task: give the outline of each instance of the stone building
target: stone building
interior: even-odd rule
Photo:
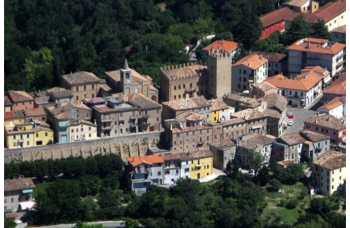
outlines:
[[[225,170],[227,164],[229,160],[234,160],[236,151],[236,144],[231,140],[227,139],[221,141],[217,143],[213,143],[209,144],[209,150],[212,152],[213,156],[213,164],[214,168],[222,170]]]
[[[73,101],[80,101],[86,98],[90,99],[96,97],[98,93],[99,89],[100,79],[94,74],[90,72],[83,71],[79,71],[79,72],[72,73],[65,75],[62,76],[63,80],[63,86],[65,89],[70,90],[73,94]]]
[[[106,83],[110,88],[113,93],[122,93],[126,95],[140,93],[152,100],[158,102],[158,89],[155,87],[151,77],[147,75],[142,75],[133,69],[129,68],[127,60],[125,58],[124,67],[119,70],[105,72],[106,78]]]
[[[161,102],[185,98],[193,98],[202,95],[207,99],[215,98],[223,96],[223,95],[232,91],[231,86],[231,61],[231,54],[223,50],[209,51],[207,66],[193,63],[188,63],[180,65],[164,67],[160,68],[161,78],[160,77],[161,85],[160,84],[161,92]]]

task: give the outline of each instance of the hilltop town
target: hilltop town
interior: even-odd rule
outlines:
[[[127,188],[137,196],[142,196],[153,186],[172,188],[185,178],[207,182],[232,173],[235,168],[248,179],[257,178],[264,168],[286,170],[292,164],[300,164],[306,177],[310,196],[321,195],[331,197],[336,192],[345,200],[346,178],[346,84],[345,44],[333,40],[311,37],[305,37],[293,41],[286,49],[286,54],[263,51],[252,51],[243,56],[240,43],[223,39],[215,40],[200,50],[205,61],[193,61],[172,65],[165,65],[159,68],[159,84],[155,83],[152,76],[142,74],[125,59],[119,69],[103,72],[103,79],[88,71],[68,72],[62,76],[62,84],[48,89],[31,91],[9,90],[4,93],[4,155],[6,164],[76,157],[88,158],[97,155],[115,154],[120,156],[125,174]],[[320,8],[316,1],[293,1],[260,17],[263,28],[260,40],[266,39],[275,31],[284,32],[293,19],[302,14],[312,23],[321,18],[333,36],[346,35],[338,31],[345,26],[345,2],[332,2]],[[29,211],[34,208],[33,191],[35,184],[29,177],[5,180],[5,209],[12,213]],[[10,201],[15,196],[16,202]]]

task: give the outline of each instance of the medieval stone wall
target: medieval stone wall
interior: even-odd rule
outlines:
[[[142,133],[116,137],[104,138],[74,142],[41,146],[27,148],[7,149],[4,150],[4,163],[27,161],[32,161],[42,159],[57,159],[66,158],[72,156],[81,156],[85,158],[99,154],[105,154],[112,153],[120,155],[123,161],[126,161],[126,157],[146,155],[148,148],[154,147],[158,144],[161,132],[153,132],[149,133]]]

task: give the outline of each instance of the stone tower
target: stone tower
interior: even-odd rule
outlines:
[[[127,60],[125,59],[124,65],[123,68],[120,69],[120,75],[121,85],[125,94],[130,94],[130,90],[131,82],[131,69],[129,68]]]
[[[214,50],[210,50],[208,55],[207,64],[207,68],[209,75],[209,93],[212,98],[216,98],[221,97],[225,94],[232,93],[231,82],[231,72],[232,58],[231,53],[221,49]]]

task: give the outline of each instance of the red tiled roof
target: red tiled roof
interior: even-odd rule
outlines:
[[[8,112],[4,112],[4,119],[11,119],[15,118],[14,112],[10,111]]]
[[[277,23],[281,21],[291,21],[300,14],[296,12],[295,12],[287,7],[282,7],[284,8],[277,9],[270,12],[261,16],[260,15],[260,20],[263,27],[265,28],[269,26]]]
[[[44,108],[32,108],[34,109],[29,109],[25,110],[26,114],[26,116],[41,116],[46,115]]]
[[[224,40],[218,40],[214,42],[203,48],[202,50],[210,51],[212,48],[215,51],[219,49],[219,48],[224,50],[230,52],[237,48],[238,48],[239,44],[236,42]]]
[[[145,163],[151,165],[155,164],[156,163],[164,163],[164,159],[161,156],[157,155],[147,155],[149,156],[144,156],[128,157],[126,158],[129,163],[134,167],[139,165],[143,163]]]
[[[235,63],[234,62],[233,66],[244,65],[254,70],[255,70],[264,64],[268,62],[269,61],[265,58],[256,54],[253,54],[246,56],[241,59]]]
[[[279,53],[271,52],[255,51],[257,52],[252,52],[252,54],[262,55],[262,57],[266,58],[270,62],[278,62],[282,60],[287,57],[287,55]]]
[[[14,101],[14,103],[18,102],[31,101],[35,99],[29,95],[29,94],[24,91],[17,91],[11,90],[7,93],[9,93],[9,96],[13,103]]]
[[[286,49],[289,50],[300,51],[307,52],[320,53],[325,54],[329,54],[333,55],[338,53],[340,51],[345,48],[346,45],[341,43],[331,43],[334,45],[329,45],[331,44],[327,39],[311,38],[307,38],[301,39],[295,42]]]
[[[325,5],[314,13],[316,14],[316,17],[321,19],[326,23],[333,19],[339,15],[346,11],[346,3],[345,1],[343,2],[330,2]]]
[[[343,101],[342,103],[340,99],[343,97],[336,97],[331,100],[331,101],[324,105],[318,108],[317,110],[324,109],[331,110],[339,106],[343,105]]]
[[[345,76],[344,79],[341,81],[333,83],[327,88],[322,92],[325,94],[329,94],[342,95],[346,95],[346,80]]]
[[[4,105],[7,106],[12,106],[13,105],[10,99],[6,94],[4,97]]]

